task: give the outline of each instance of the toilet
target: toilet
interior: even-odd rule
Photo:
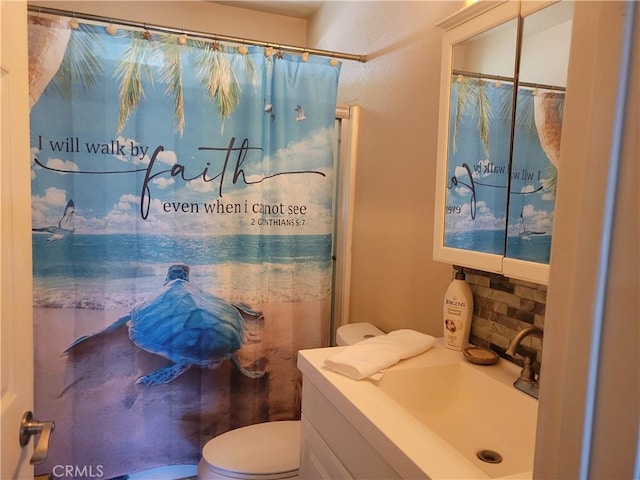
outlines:
[[[198,466],[198,480],[216,480],[235,479],[256,480],[293,479],[298,478],[300,447],[300,421],[277,421],[260,423],[228,431],[208,441],[203,448],[202,457]],[[369,323],[354,323],[338,327],[336,334],[336,344],[341,345],[350,345],[371,337],[384,333]]]

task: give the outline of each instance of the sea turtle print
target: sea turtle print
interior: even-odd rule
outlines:
[[[137,305],[130,312],[99,332],[78,338],[64,351],[67,352],[90,338],[109,334],[124,325],[128,325],[130,338],[138,347],[171,360],[172,364],[137,379],[136,383],[146,385],[156,385],[170,382],[193,366],[216,368],[229,358],[242,373],[251,378],[258,378],[264,375],[264,371],[253,372],[245,369],[236,358],[235,352],[242,346],[245,333],[245,321],[242,314],[259,320],[263,315],[242,304],[232,304],[197,287],[189,282],[189,266],[182,264],[170,265],[163,287],[148,300]]]

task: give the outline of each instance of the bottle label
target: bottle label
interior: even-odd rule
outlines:
[[[464,322],[460,319],[445,318],[445,322],[446,333],[444,337],[445,344],[450,347],[460,348],[461,336],[464,329]]]
[[[466,306],[466,302],[457,300],[455,297],[452,299],[448,299],[448,297],[445,301],[445,306],[449,309],[456,310],[460,308],[465,308]]]

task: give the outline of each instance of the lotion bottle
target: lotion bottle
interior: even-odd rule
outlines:
[[[470,286],[465,280],[465,274],[461,268],[456,268],[455,276],[445,293],[443,309],[444,325],[444,336],[443,340],[444,346],[450,349],[458,351],[462,351],[467,345],[470,333],[473,310],[473,298]]]

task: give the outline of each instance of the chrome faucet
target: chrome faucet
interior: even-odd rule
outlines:
[[[518,389],[538,399],[539,377],[539,373],[537,377],[532,365],[534,360],[534,354],[522,355],[524,360],[523,368],[518,379],[514,382],[514,386]],[[525,337],[530,336],[536,336],[542,339],[543,335],[543,330],[536,326],[529,326],[517,332],[505,353],[513,357],[516,355],[516,350]]]

